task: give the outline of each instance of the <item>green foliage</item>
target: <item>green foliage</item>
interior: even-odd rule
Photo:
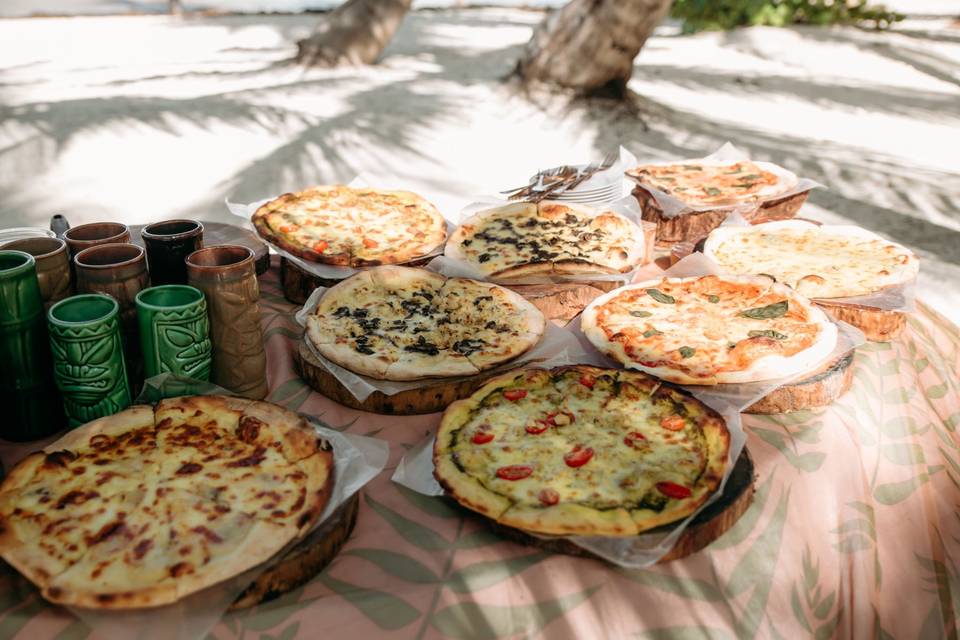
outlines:
[[[853,24],[880,29],[889,28],[893,23],[903,19],[904,15],[888,10],[885,6],[871,4],[865,0],[675,0],[671,10],[672,17],[683,20],[683,30],[687,33],[705,30],[725,30],[740,26],[766,25],[780,27],[791,24],[827,25],[832,24]]]

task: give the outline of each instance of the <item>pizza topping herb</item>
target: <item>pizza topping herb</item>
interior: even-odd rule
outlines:
[[[494,434],[488,431],[482,430],[474,434],[471,440],[472,444],[485,444],[491,442],[495,438]]]
[[[702,170],[700,165],[689,165],[685,164],[680,166],[682,167],[682,168],[689,171],[698,171]]]
[[[587,447],[577,444],[573,450],[565,454],[564,455],[564,461],[566,465],[572,468],[577,468],[583,466],[591,460],[594,454],[594,449]]]
[[[695,348],[687,346],[681,346],[678,350],[680,357],[684,359],[692,357],[696,352]]]
[[[788,340],[788,335],[778,332],[774,330],[751,330],[747,333],[749,337],[767,337],[772,338],[778,340]]]
[[[634,431],[635,432],[630,432],[625,436],[623,441],[626,446],[633,448],[637,448],[640,446],[641,442],[647,440],[647,439],[642,433]]]
[[[544,433],[551,426],[548,421],[537,419],[525,426],[525,430],[528,434],[537,435]]]
[[[480,263],[484,263],[489,261],[492,257],[492,255],[488,253],[482,253],[477,258]]]
[[[671,431],[679,431],[684,429],[686,425],[685,419],[681,416],[677,414],[672,414],[665,417],[660,420],[660,426]]]
[[[788,300],[783,300],[765,306],[746,310],[740,313],[741,316],[753,319],[772,319],[782,317],[788,312]]]
[[[432,356],[437,355],[439,351],[438,347],[432,343],[428,342],[424,336],[420,334],[416,343],[404,346],[404,350],[410,352],[421,353]]]
[[[707,300],[711,303],[717,303],[720,301],[720,297],[716,295],[707,295]]]
[[[352,314],[349,308],[345,306],[340,306],[334,311],[333,316],[336,318],[343,318],[348,317]]]
[[[717,196],[721,194],[722,193],[720,189],[715,187],[706,187],[704,190],[708,195],[713,196]]]
[[[642,310],[632,310],[629,315],[636,317],[649,317],[652,315],[650,312]]]
[[[503,392],[503,396],[508,400],[512,401],[516,401],[526,397],[528,393],[526,389],[509,389]]]
[[[663,482],[659,482],[655,485],[658,491],[670,498],[681,499],[689,497],[692,495],[692,491],[688,487],[664,480]]]
[[[501,467],[496,470],[496,476],[501,479],[512,481],[520,480],[529,477],[533,472],[533,467],[526,465],[508,465],[510,466]]]
[[[651,288],[646,290],[647,294],[649,295],[659,302],[666,304],[675,304],[675,298],[669,295],[663,293],[655,288]]]
[[[584,386],[590,389],[594,388],[596,381],[594,377],[587,375],[582,375],[579,379],[579,383]]]
[[[656,329],[651,328],[643,332],[643,337],[648,338],[658,335],[662,335],[664,333]]]
[[[481,349],[485,346],[486,342],[481,339],[462,339],[453,344],[452,349],[457,352],[467,356]]]
[[[541,503],[546,506],[552,506],[558,504],[560,496],[558,492],[551,488],[543,488],[538,494],[538,498]]]

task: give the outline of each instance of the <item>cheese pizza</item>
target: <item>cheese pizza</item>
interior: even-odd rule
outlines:
[[[663,278],[623,287],[595,299],[582,313],[582,330],[592,344],[627,367],[644,371],[668,381],[689,384],[745,383],[784,377],[814,369],[833,351],[837,340],[837,328],[822,311],[788,287],[762,276],[711,276],[685,278]]]
[[[866,295],[915,279],[919,270],[919,261],[909,249],[856,226],[842,225],[821,225],[799,220],[764,223],[752,226],[724,226],[713,231],[704,244],[704,254],[713,260],[726,272],[740,274],[768,274],[809,298],[832,298]]]
[[[434,447],[435,476],[448,494],[463,505],[506,525],[541,534],[600,536],[628,536],[684,518],[695,511],[717,490],[728,464],[730,436],[723,418],[700,401],[643,373],[575,365],[548,370],[534,369],[515,371],[493,379],[468,398],[454,403],[444,413]]]
[[[538,343],[545,330],[545,319],[537,308],[514,292],[493,284],[461,278],[448,278],[432,271],[404,267],[386,266],[364,271],[336,285],[325,292],[313,313],[308,317],[307,338],[324,357],[356,373],[379,379],[400,380],[471,375],[518,357]]]
[[[691,160],[682,163],[641,165],[627,171],[626,175],[633,179],[643,187],[648,187],[667,194],[693,206],[728,205],[771,197],[784,193],[796,184],[796,176],[765,162],[763,166],[747,161],[722,163],[699,160]]]
[[[470,218],[452,233],[445,249],[446,256],[467,262],[486,276],[506,280],[529,276],[545,275],[612,274],[628,272],[638,264],[643,256],[642,228],[623,216],[610,210],[598,211],[589,207],[545,201],[540,203],[516,203],[481,212]]]
[[[196,396],[162,400],[156,407],[136,406],[77,428],[42,452],[30,455],[13,469],[0,488],[0,555],[42,590],[42,595],[51,602],[88,608],[117,609],[152,607],[168,604],[254,567],[306,532],[317,520],[331,493],[333,457],[329,447],[298,415],[268,403],[223,396]]]
[[[357,267],[408,262],[428,255],[443,244],[446,237],[446,222],[435,206],[416,194],[409,192],[332,185],[315,187],[299,192],[285,194],[261,206],[252,216],[252,221],[261,237],[292,254],[311,261],[332,265]]]

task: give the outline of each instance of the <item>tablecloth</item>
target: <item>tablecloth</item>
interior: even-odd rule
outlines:
[[[391,451],[389,467],[364,490],[357,527],[343,550],[329,567],[307,585],[251,610],[227,615],[209,634],[217,639],[511,638],[515,637],[574,638],[957,638],[960,603],[960,412],[960,330],[921,302],[902,337],[893,343],[869,343],[856,352],[854,389],[827,409],[775,416],[749,416],[744,419],[758,477],[753,505],[730,531],[696,555],[645,570],[621,570],[594,560],[555,555],[498,539],[479,519],[438,499],[421,496],[394,484],[389,478],[402,455],[436,427],[440,415],[396,417],[358,412],[338,405],[308,388],[294,370],[293,351],[302,333],[280,291],[276,267],[261,278],[263,325],[269,360],[270,401],[316,416],[332,428],[389,440]],[[5,566],[0,574],[0,638],[81,639],[91,631],[64,610],[46,604],[25,580]],[[0,448],[8,467],[19,448]]]

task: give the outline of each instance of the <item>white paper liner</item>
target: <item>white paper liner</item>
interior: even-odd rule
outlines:
[[[915,311],[915,305],[917,278],[915,277],[907,281],[867,295],[832,298],[813,298],[812,301],[830,304],[845,304],[865,306],[888,311],[909,312]],[[733,226],[746,227],[753,226],[738,211],[729,214],[725,220],[720,226]],[[701,253],[695,253],[690,255],[701,255],[710,265],[711,273],[723,274],[723,267]],[[834,225],[823,225],[829,227]]]
[[[273,251],[290,261],[306,272],[317,277],[333,280],[340,280],[345,279],[357,273],[375,267],[363,267],[355,268],[347,266],[338,266],[308,261],[294,255],[259,235],[251,220],[252,215],[263,205],[277,198],[280,194],[248,204],[235,203],[226,198],[224,202],[230,213],[244,220],[242,227],[257,233],[257,237]],[[408,264],[428,259],[443,254],[444,241],[428,253],[403,263],[394,263],[399,265]],[[361,176],[357,176],[347,185],[354,188],[364,188],[369,187],[371,183]],[[448,237],[455,228],[456,224],[444,215]]]
[[[94,631],[94,637],[137,640],[205,637],[239,595],[259,576],[274,565],[294,546],[313,536],[320,538],[325,534],[324,523],[332,513],[385,468],[389,453],[389,445],[384,441],[373,438],[343,433],[318,425],[308,416],[304,416],[314,427],[317,434],[331,444],[334,454],[334,483],[330,498],[318,521],[306,535],[291,542],[266,562],[230,579],[188,596],[173,604],[154,608],[123,611],[109,611],[68,607],[71,612]],[[161,373],[145,381],[144,390],[133,403],[152,403],[158,396],[173,397],[187,393],[192,395],[233,394],[215,385]]]
[[[484,371],[484,374],[504,372],[523,366],[539,366],[548,367],[599,362],[600,358],[592,349],[588,349],[575,335],[547,320],[543,336],[535,346],[515,359],[494,368]],[[474,377],[470,376],[425,378],[421,380],[405,381],[380,380],[354,373],[324,357],[306,336],[305,343],[312,353],[358,401],[364,402],[375,390],[389,396],[408,390],[420,388],[427,384],[443,381],[454,383]],[[296,322],[306,328],[307,318],[316,308],[327,289],[322,287],[316,289],[295,316]]]
[[[730,210],[753,211],[764,203],[778,200],[817,188],[826,188],[822,184],[807,178],[799,178],[791,172],[773,163],[754,161],[757,166],[777,175],[784,183],[792,183],[792,186],[776,193],[752,198],[746,201],[727,204],[690,204],[675,196],[659,190],[647,184],[640,183],[653,197],[662,211],[662,217],[672,218],[685,213],[718,210]],[[728,163],[750,161],[749,156],[728,141],[716,151],[703,158],[664,162],[648,162],[642,164],[674,164],[686,162],[707,162]]]

